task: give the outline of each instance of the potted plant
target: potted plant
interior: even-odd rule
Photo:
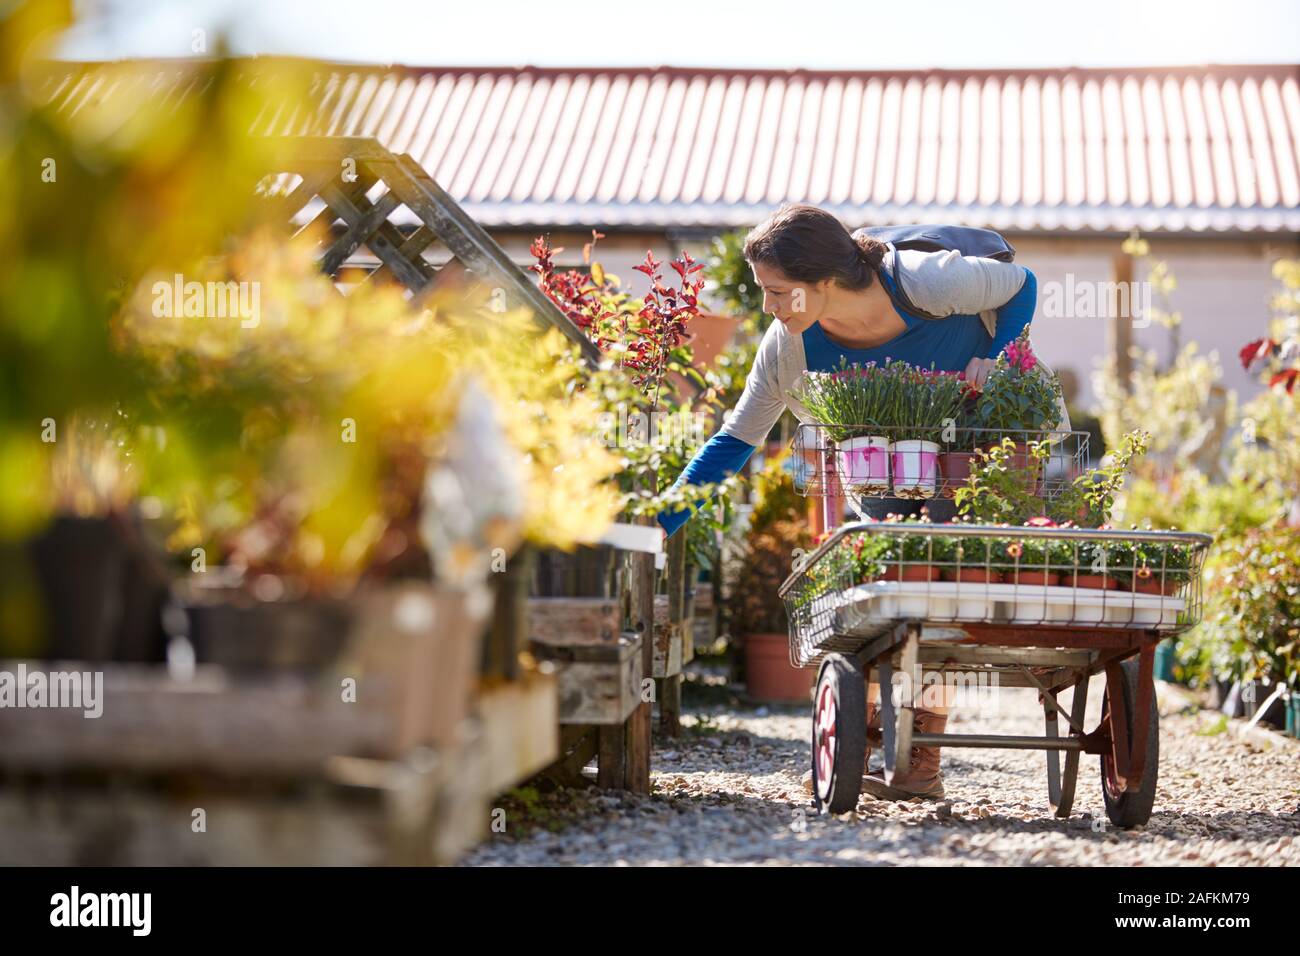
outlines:
[[[975,430],[978,426],[975,410],[980,390],[964,378],[964,373],[959,373],[956,377],[960,396],[951,433],[946,429],[941,433],[942,447],[939,457],[939,468],[942,479],[942,490],[945,497],[954,497],[957,489],[970,477],[972,465],[977,456]],[[947,437],[948,433],[952,435],[951,441]]]
[[[1107,560],[1121,589],[1151,595],[1174,595],[1189,581],[1191,557],[1189,548],[1177,544],[1118,542],[1109,546]]]
[[[860,533],[854,537],[850,545],[850,553],[852,557],[852,580],[855,584],[868,583],[882,579],[886,574],[891,551],[891,541],[887,535]]]
[[[1118,580],[1108,572],[1108,566],[1105,562],[1106,548],[1101,542],[1093,541],[1079,542],[1074,571],[1069,573],[1062,583],[1078,588],[1095,589],[1114,589],[1118,587]]]
[[[1191,549],[1186,546],[1169,543],[1155,546],[1148,569],[1150,575],[1139,575],[1139,589],[1144,593],[1175,595],[1190,581]]]
[[[960,411],[963,394],[960,380],[949,374],[902,365],[893,367],[899,422],[913,437],[894,441],[890,447],[894,494],[899,497],[924,499],[934,497],[937,489],[939,442],[945,427],[951,427]]]
[[[738,562],[730,569],[728,602],[730,630],[743,644],[745,679],[750,698],[775,701],[808,700],[815,676],[813,669],[796,668],[789,662],[789,640],[787,612],[778,592],[781,584],[790,575],[792,554],[805,553],[812,548],[812,536],[802,518],[803,500],[796,494],[791,476],[783,467],[781,458],[772,459],[756,479],[757,498]]]
[[[882,559],[885,565],[882,579],[892,581],[936,581],[941,579],[941,568],[944,563],[950,563],[952,554],[950,541],[946,537],[920,534],[880,535],[886,543],[882,548]],[[885,522],[889,524],[902,524],[929,523],[928,517],[891,515]]]
[[[1003,580],[1003,571],[1000,566],[1006,542],[984,536],[974,537],[963,536],[952,541],[952,566],[945,570],[945,579],[965,583],[997,583]]]
[[[843,489],[860,493],[887,493],[890,484],[889,455],[890,440],[884,433],[872,434],[872,428],[889,424],[888,416],[897,403],[894,369],[890,365],[880,368],[873,362],[861,366],[843,361],[838,372],[807,372],[802,386],[793,395],[824,428],[826,437],[836,445],[837,470]]]
[[[1034,538],[1013,538],[1006,544],[1004,551],[1013,564],[1004,572],[1004,579],[1011,583],[1043,585],[1055,585],[1060,582],[1059,559],[1063,542]]]
[[[1273,688],[1284,687],[1269,708],[1274,710],[1288,692],[1291,696],[1275,721],[1285,726],[1288,711],[1294,708],[1300,672],[1300,643],[1296,637],[1300,624],[1300,596],[1294,583],[1300,579],[1300,529],[1278,524],[1252,530],[1224,546],[1214,558],[1214,572],[1206,576],[1206,612],[1203,626],[1197,631],[1210,641],[1211,663],[1217,675],[1229,675],[1238,681],[1223,708],[1243,703],[1240,685],[1256,680],[1254,705],[1262,706]]]
[[[1027,327],[1019,338],[1012,342],[1000,353],[975,405],[974,414],[980,427],[991,429],[1000,437],[1011,439],[1017,446],[1010,464],[1023,476],[1028,491],[1035,494],[1041,481],[1041,465],[1031,459],[1028,443],[1034,433],[1056,428],[1060,422],[1061,388],[1056,378],[1044,371],[1033,352]]]

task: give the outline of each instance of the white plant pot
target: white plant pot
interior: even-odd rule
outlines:
[[[919,440],[902,440],[890,444],[891,467],[893,478],[893,489],[896,496],[907,498],[931,498],[935,496],[937,486],[939,445],[934,442]]]
[[[848,490],[862,492],[888,492],[890,487],[890,441],[885,437],[874,436],[852,438],[838,443],[837,466],[842,487]]]

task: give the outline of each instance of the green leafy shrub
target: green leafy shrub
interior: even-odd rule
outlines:
[[[956,490],[954,498],[959,514],[980,522],[1022,524],[1036,517],[1046,517],[1058,525],[1072,524],[1083,527],[1100,527],[1110,522],[1117,497],[1133,465],[1134,459],[1145,451],[1149,437],[1145,432],[1135,431],[1125,436],[1106,463],[1075,478],[1055,499],[1045,500],[1026,484],[1022,469],[1013,467],[1017,444],[1005,437],[1000,445],[978,452],[965,484]],[[1050,455],[1050,442],[1028,442],[1030,469],[1042,469]]]
[[[1296,671],[1300,660],[1300,529],[1284,527],[1255,530],[1219,550],[1206,572],[1207,589],[1205,615],[1199,640],[1191,644],[1188,662],[1221,678],[1280,680],[1293,688],[1300,686]]]
[[[812,546],[812,536],[803,517],[804,501],[795,490],[792,477],[783,467],[783,456],[770,460],[754,480],[756,501],[740,558],[732,572],[729,603],[731,632],[736,635],[785,632],[788,618],[778,589],[791,573],[797,555],[807,552]]]
[[[854,535],[849,545],[852,563],[852,580],[855,584],[877,580],[885,571],[887,566],[892,560],[892,542],[889,536],[862,532]]]

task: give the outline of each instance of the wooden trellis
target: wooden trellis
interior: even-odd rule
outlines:
[[[279,172],[300,178],[287,195],[274,196],[276,219],[293,222],[299,231],[317,229],[323,237],[319,262],[323,272],[338,279],[348,262],[364,248],[381,264],[361,281],[397,280],[419,300],[450,284],[484,285],[501,290],[509,306],[527,305],[539,322],[559,329],[590,361],[600,360],[596,346],[551,302],[491,236],[408,155],[395,155],[371,137],[284,137],[281,141]],[[393,218],[405,206],[419,223],[407,233]],[[301,222],[304,211],[315,211],[309,222]]]

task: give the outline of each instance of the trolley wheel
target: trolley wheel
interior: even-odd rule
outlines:
[[[1069,818],[1075,796],[1080,755],[1079,751],[1066,751],[1063,773],[1060,766],[1060,752],[1047,751],[1049,802],[1054,815],[1059,818]],[[1074,686],[1070,714],[1075,725],[1082,726],[1085,718],[1089,675],[1085,673]],[[1046,708],[1047,732],[1049,736],[1058,736],[1057,715],[1054,709]]]
[[[814,798],[819,813],[841,813],[852,810],[857,806],[866,757],[865,677],[857,663],[839,654],[831,654],[823,661],[819,673],[814,700],[812,727],[812,765]]]
[[[1126,791],[1119,781],[1113,756],[1104,753],[1100,760],[1103,795],[1108,818],[1114,825],[1125,828],[1142,825],[1148,822],[1153,808],[1158,776],[1159,750],[1158,715],[1153,682],[1149,680],[1146,690],[1150,695],[1148,713],[1144,770],[1140,787]],[[1134,659],[1121,664],[1123,679],[1119,682],[1123,695],[1122,709],[1125,720],[1123,739],[1131,747],[1135,725],[1136,702],[1139,689],[1139,661]],[[1111,684],[1108,680],[1106,695],[1103,699],[1103,720],[1114,721],[1118,715],[1111,706]],[[1113,739],[1118,728],[1112,727]]]

